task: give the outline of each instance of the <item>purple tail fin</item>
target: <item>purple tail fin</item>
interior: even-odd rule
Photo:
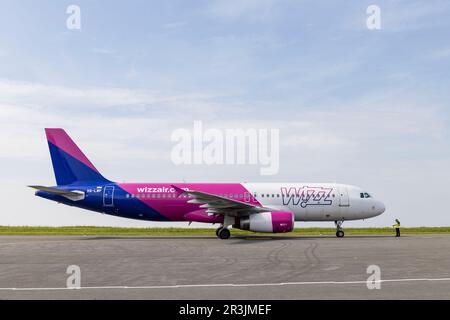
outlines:
[[[104,178],[95,167],[67,134],[63,129],[56,129],[46,128],[45,130],[49,146],[53,167],[56,179],[58,185],[66,185],[78,183],[90,183],[94,182],[99,183],[106,183],[111,182]]]

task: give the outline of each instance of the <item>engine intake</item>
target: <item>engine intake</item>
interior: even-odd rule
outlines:
[[[255,232],[274,233],[284,233],[292,231],[294,227],[294,215],[290,212],[286,212],[281,211],[277,212],[265,212],[256,214],[252,214],[247,217],[240,218],[236,218],[236,223],[232,227],[243,230],[247,230]]]

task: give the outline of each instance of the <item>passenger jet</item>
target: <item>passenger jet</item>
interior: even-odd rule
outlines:
[[[285,233],[293,230],[295,221],[334,221],[336,226],[336,236],[340,238],[345,235],[341,224],[347,220],[367,219],[382,214],[385,210],[384,204],[359,187],[333,183],[115,183],[105,178],[88,159],[63,129],[45,129],[57,185],[52,187],[38,186],[29,186],[36,189],[37,196],[64,204],[124,218],[151,221],[176,221],[208,223],[221,225],[216,231],[217,238],[226,239],[230,238],[230,228],[268,233]]]

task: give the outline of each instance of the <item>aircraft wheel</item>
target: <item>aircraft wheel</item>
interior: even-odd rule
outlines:
[[[344,231],[343,230],[339,230],[336,232],[336,236],[339,238],[343,238],[344,236]]]
[[[220,227],[216,229],[216,236],[219,237],[219,234],[220,230],[224,229],[222,228],[224,227]]]
[[[231,235],[230,231],[226,228],[221,228],[220,232],[219,230],[218,233],[218,237],[223,240],[229,239]]]

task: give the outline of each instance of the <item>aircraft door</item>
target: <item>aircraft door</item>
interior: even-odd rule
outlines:
[[[103,203],[104,207],[114,207],[114,193],[115,187],[113,186],[107,186],[104,188],[103,199]]]
[[[346,187],[340,187],[339,190],[339,206],[342,207],[347,207],[350,205],[349,202],[349,198],[348,191]]]

